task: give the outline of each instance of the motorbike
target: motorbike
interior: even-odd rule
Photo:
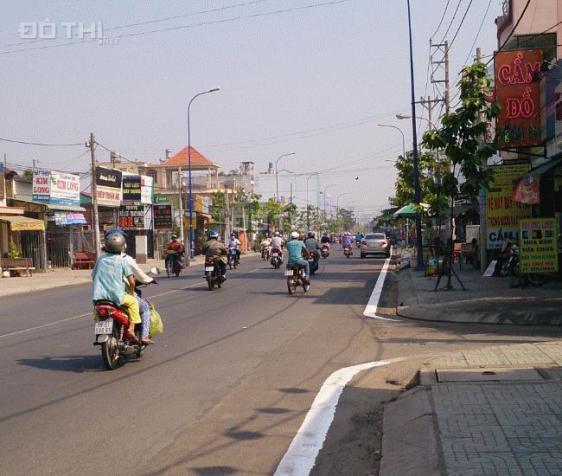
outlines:
[[[262,249],[262,258],[264,261],[268,261],[270,257],[271,250],[271,246],[264,246]]]
[[[238,250],[235,248],[230,248],[229,251],[228,257],[228,261],[229,269],[235,269],[238,267],[239,263],[239,259]]]
[[[321,254],[322,258],[326,259],[329,256],[330,252],[330,247],[328,244],[324,244],[322,245],[321,246]]]
[[[207,281],[209,290],[212,291],[215,287],[220,288],[222,287],[223,279],[221,272],[220,267],[218,263],[219,259],[210,257],[212,258],[206,258],[205,263],[205,278]]]
[[[129,326],[129,316],[125,310],[113,302],[109,301],[98,301],[94,303],[95,323],[94,327],[95,339],[94,346],[100,346],[103,361],[107,370],[114,370],[125,362],[125,360],[131,356],[135,356],[138,360],[141,358],[147,346],[141,343],[141,324],[135,325],[135,339],[127,337],[127,330]],[[138,285],[139,288],[147,285]],[[158,274],[158,272],[153,272],[153,274]]]
[[[347,246],[345,246],[343,252],[344,250],[344,256],[346,256],[346,258],[350,258],[350,257],[353,253],[352,247],[349,245]]]
[[[182,254],[178,254],[176,251],[172,251],[168,250],[167,253],[166,266],[166,270],[167,276],[169,279],[173,273],[177,278],[180,274],[183,267],[182,262]]]
[[[310,270],[310,274],[311,276],[315,274],[319,267],[319,263],[318,256],[315,251],[309,251],[308,253],[307,260],[309,263]]]
[[[286,267],[285,275],[287,279],[287,286],[289,295],[293,295],[296,291],[297,287],[302,286],[305,293],[310,289],[310,283],[305,280],[305,276],[304,269],[301,265],[288,263]]]
[[[282,252],[280,249],[276,248],[272,248],[271,252],[271,256],[270,263],[273,267],[274,269],[278,269],[281,265],[283,261],[282,256]]]

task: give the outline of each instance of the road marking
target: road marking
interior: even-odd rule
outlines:
[[[331,374],[322,386],[296,435],[292,441],[275,472],[273,476],[304,476],[310,474],[318,454],[322,448],[325,438],[334,418],[339,399],[346,385],[358,372],[404,360],[405,357],[365,363],[340,369]]]
[[[390,258],[387,258],[379,275],[377,279],[376,283],[363,314],[366,317],[381,320],[397,322],[400,322],[400,320],[383,317],[376,314],[378,306],[384,285],[388,268],[390,263]]]
[[[54,326],[60,324],[92,315],[92,312],[89,312],[79,315],[65,318],[38,326],[33,327],[20,330],[1,335],[0,334],[0,339],[14,336]],[[151,299],[158,298],[166,295],[182,291],[188,289],[206,285],[206,282],[200,282],[178,289],[169,290],[158,294],[156,294],[147,298]],[[255,269],[248,272],[247,274],[255,272],[260,270],[259,269]]]

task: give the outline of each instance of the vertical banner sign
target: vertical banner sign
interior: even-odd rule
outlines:
[[[122,197],[122,172],[114,169],[107,169],[100,167],[96,167],[96,177],[97,197],[99,205],[115,207],[119,207]]]
[[[173,224],[172,205],[153,205],[154,221],[154,228],[160,230],[170,230],[173,228]]]
[[[153,177],[149,176],[145,176],[141,175],[141,203],[146,204],[153,204]]]
[[[123,202],[127,204],[137,204],[141,203],[141,177],[137,175],[128,175],[124,174],[122,178]]]
[[[507,239],[513,242],[518,242],[519,219],[532,217],[532,205],[514,202],[512,198],[515,187],[522,176],[530,170],[530,163],[500,165],[492,167],[494,180],[486,193],[487,249],[500,249]]]
[[[543,60],[543,54],[541,50],[520,50],[516,51],[503,51],[496,54],[495,59],[495,78],[496,100],[501,107],[497,120],[496,130],[499,147],[525,147],[539,145],[541,141],[541,121],[540,106],[541,94],[539,73],[540,73]]]
[[[521,236],[520,245],[520,269],[522,273],[545,273],[558,271],[558,257],[557,252],[558,248],[556,218],[542,218],[540,219],[524,219],[520,221],[520,232]]]
[[[48,203],[50,198],[50,171],[33,171],[32,192],[32,200],[34,201]]]

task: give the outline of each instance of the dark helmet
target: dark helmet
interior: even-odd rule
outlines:
[[[311,231],[309,231],[307,235],[309,239],[310,238],[314,238],[315,237],[315,233]]]
[[[172,240],[177,240],[178,238],[178,236],[174,234],[172,234],[171,239]]]
[[[111,230],[105,234],[105,242],[104,247],[105,251],[109,253],[118,254],[124,251],[126,246],[126,240],[124,234],[118,231]]]
[[[213,230],[210,231],[209,236],[210,239],[218,239],[219,235],[217,231],[213,229]]]

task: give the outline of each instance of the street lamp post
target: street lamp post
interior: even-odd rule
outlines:
[[[278,164],[279,162],[282,158],[295,155],[295,152],[293,152],[289,153],[283,154],[276,159],[275,166],[276,186],[276,197],[275,195],[276,202],[280,202],[279,191],[278,169]]]
[[[187,121],[188,143],[187,149],[188,155],[188,178],[189,200],[189,253],[187,262],[188,266],[194,257],[194,248],[193,225],[193,204],[192,181],[191,143],[190,118],[190,111],[192,103],[197,97],[219,91],[221,89],[217,87],[196,94],[189,100],[187,111]],[[181,217],[182,223],[182,229],[183,227],[183,217]]]
[[[437,128],[433,122],[429,119],[421,116],[416,116],[415,119],[418,120],[422,120],[427,121],[427,122],[432,129],[437,129]],[[412,119],[412,116],[407,114],[396,114],[395,117],[400,120],[411,119]]]
[[[307,176],[306,181],[306,212],[307,228],[309,231],[310,227],[310,220],[309,199],[309,180],[314,176],[315,176],[319,175],[318,171],[313,173]]]
[[[329,188],[337,186],[334,184],[330,184],[325,187],[323,191],[323,199],[324,219],[324,223],[326,229],[327,227],[327,219],[326,200],[326,192]]]
[[[398,130],[402,136],[403,156],[405,159],[406,157],[406,152],[405,139],[405,135],[402,129],[394,125],[384,124],[376,124],[380,127],[384,127],[391,128]]]
[[[409,37],[410,70],[411,92],[412,139],[413,143],[413,164],[414,186],[414,201],[419,207],[420,201],[419,167],[418,158],[418,147],[417,138],[416,115],[415,91],[414,74],[413,47],[412,35],[410,0],[407,0],[408,25]],[[419,212],[416,212],[416,258],[417,270],[423,270],[424,266],[421,221],[421,216]]]

